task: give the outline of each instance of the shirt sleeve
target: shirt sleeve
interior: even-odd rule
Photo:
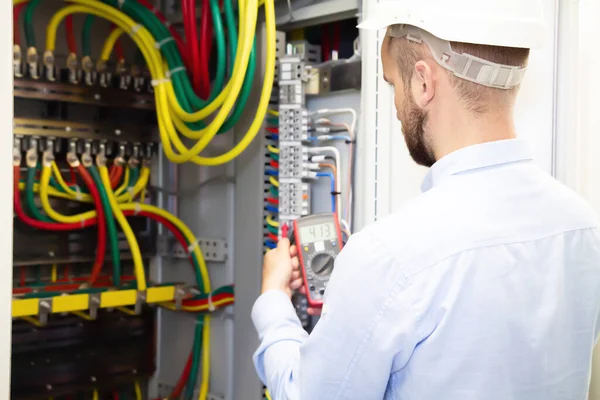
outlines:
[[[402,296],[408,281],[388,250],[368,235],[362,233],[353,236],[336,260],[334,271],[325,294],[322,316],[310,336],[305,333],[287,296],[282,292],[267,292],[257,300],[253,310],[253,318],[262,343],[253,358],[260,377],[270,390],[274,400],[380,399],[384,397],[392,368],[407,362],[417,342],[414,334],[417,318],[409,300]]]

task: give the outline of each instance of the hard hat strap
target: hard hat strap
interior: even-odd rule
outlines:
[[[439,65],[452,72],[458,77],[484,86],[495,88],[508,90],[518,86],[522,81],[527,68],[522,67],[499,64],[488,61],[466,53],[461,54],[453,51],[450,42],[439,38],[419,28],[409,25],[391,25],[388,29],[388,35],[392,37],[399,38],[405,37],[409,40],[415,42],[423,42],[428,46],[434,58]]]

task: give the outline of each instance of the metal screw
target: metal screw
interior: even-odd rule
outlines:
[[[96,380],[96,377],[93,376],[90,378],[92,382],[96,382],[97,378]]]
[[[50,391],[53,389],[51,385],[49,384],[47,384],[46,387],[47,390]]]
[[[121,135],[122,131],[121,133],[121,130],[117,129],[115,131],[115,135],[117,135],[117,136]]]
[[[52,251],[49,251],[48,254],[50,257],[54,257],[55,255],[56,254]]]
[[[94,94],[94,99],[98,101],[99,100],[101,99],[101,96],[98,94]]]

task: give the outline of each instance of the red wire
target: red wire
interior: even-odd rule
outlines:
[[[75,37],[73,23],[73,15],[68,15],[65,19],[66,33],[66,37],[67,41],[68,49],[70,53],[77,53],[77,50]]]
[[[268,132],[273,133],[279,133],[279,129],[278,128],[267,127],[264,129]]]
[[[23,222],[32,227],[43,230],[56,231],[66,231],[79,230],[93,226],[97,223],[95,218],[84,220],[80,223],[65,224],[59,223],[49,223],[36,220],[30,217],[23,211],[20,193],[18,186],[20,177],[20,166],[13,166],[13,173],[14,182],[13,189],[13,200],[15,212],[17,215]]]
[[[111,178],[110,176],[111,183],[111,187],[114,189],[118,186],[121,180],[124,170],[125,169],[121,166],[113,166],[111,169]],[[114,174],[113,172],[114,169]]]
[[[273,160],[272,161],[271,159],[270,164],[273,168],[278,169],[279,167],[279,163],[277,161]]]
[[[227,293],[223,293],[214,296],[213,295],[211,299],[213,303],[224,300],[230,301],[230,303],[234,303],[236,298],[232,295]],[[195,307],[204,306],[208,305],[209,303],[208,299],[203,299],[205,300],[184,300],[182,305]]]
[[[115,54],[118,61],[125,59],[124,53],[120,39],[117,39],[114,46]],[[111,29],[110,27],[111,33],[115,28],[116,30],[116,25],[112,24],[111,25]]]
[[[94,264],[89,282],[93,285],[97,279],[103,267],[106,250],[106,225],[104,217],[104,211],[100,195],[93,179],[90,174],[82,164],[79,164],[77,168],[93,199],[96,207],[98,227],[98,242],[96,252],[96,260]]]
[[[193,348],[190,352],[188,359],[180,377],[178,381],[169,398],[172,399],[178,399],[186,385],[189,378],[191,368],[193,359]]]
[[[63,279],[68,281],[69,279],[69,266],[68,264],[64,266]]]
[[[333,32],[334,30],[333,37],[333,48],[332,50],[337,52],[338,53],[338,57],[339,59],[340,39],[340,24],[341,23],[337,22],[333,24]]]
[[[198,35],[196,27],[196,4],[195,0],[182,0],[182,11],[184,18],[184,27],[186,38],[186,44],[188,48],[188,53],[191,54],[191,60],[192,68],[191,72],[193,85],[195,92],[202,97],[202,91],[203,89],[200,71],[200,56],[198,40]]]
[[[278,241],[278,240],[277,236],[272,233],[268,233],[267,235],[269,239],[273,240],[276,244]]]
[[[117,391],[113,391],[113,400],[119,400],[119,395]]]
[[[25,266],[21,266],[20,269],[20,286],[25,286],[26,282],[26,268]]]
[[[182,37],[176,29],[169,23],[164,15],[160,10],[156,10],[152,4],[147,0],[139,0],[137,1],[149,10],[153,12],[155,16],[159,19],[164,26],[168,28],[175,41],[184,63],[189,70],[191,70],[191,66],[189,63],[189,54],[187,54],[184,41]]]
[[[329,31],[329,29],[328,25],[323,25],[322,30],[322,42],[323,60],[324,62],[329,61],[331,54],[330,43],[330,39],[328,35]]]
[[[68,182],[68,185],[77,185],[77,180],[74,168],[70,166],[69,169],[70,167],[71,182]]]
[[[279,204],[279,200],[274,198],[269,197],[265,199],[268,200],[266,201],[272,204]]]
[[[28,3],[22,3],[13,7],[13,41],[15,45],[20,45],[20,31],[19,18],[20,14],[23,9],[27,4]]]
[[[210,5],[210,0],[202,0],[202,11],[200,25],[200,71],[199,71],[201,82],[201,90],[200,94],[203,99],[207,99],[210,94],[210,74],[209,70],[210,62],[210,55],[212,44],[212,29]]]

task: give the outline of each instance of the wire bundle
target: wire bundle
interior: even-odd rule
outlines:
[[[238,23],[236,28],[232,0],[224,0],[223,8],[229,41],[229,81],[225,83],[227,56],[223,24],[218,0],[203,0],[204,11],[201,23],[201,31],[209,32],[207,15],[212,15],[211,21],[217,48],[217,63],[216,74],[208,94],[208,59],[212,42],[209,35],[201,36],[206,39],[197,46],[197,32],[189,26],[195,11],[195,1],[184,0],[184,16],[188,26],[185,44],[178,40],[155,13],[136,0],[67,0],[74,5],[68,5],[55,13],[47,27],[46,52],[54,53],[57,30],[62,20],[74,14],[85,14],[106,19],[118,27],[109,35],[100,59],[105,59],[123,32],[129,34],[143,55],[152,78],[160,135],[167,158],[174,163],[193,162],[200,165],[219,165],[231,161],[247,148],[259,131],[269,103],[274,79],[276,50],[274,0],[264,1],[267,30],[266,66],[260,98],[254,119],[243,139],[227,152],[215,157],[201,156],[216,134],[228,131],[235,125],[245,110],[252,87],[256,67],[255,38],[259,0],[238,0]],[[35,47],[32,19],[33,11],[40,0],[30,0],[26,12],[26,33],[29,47]],[[185,145],[180,134],[196,142],[190,149]],[[193,66],[190,74],[186,73],[189,65]],[[23,0],[14,0],[13,4],[23,3]],[[211,123],[203,123],[211,116]],[[181,52],[186,47],[188,51]]]
[[[273,109],[268,111],[269,116],[265,130],[267,142],[266,151],[267,149],[265,171],[265,204],[264,208],[265,214],[265,221],[264,244],[265,250],[273,249],[277,246],[279,231],[279,223],[277,222],[279,215],[279,182],[278,178],[279,166],[279,138],[278,123],[279,113]]]
[[[62,294],[65,290],[71,293],[100,292],[111,286],[130,287],[134,285],[137,290],[145,290],[147,286],[143,261],[136,239],[126,218],[136,216],[150,218],[164,225],[190,254],[190,259],[195,268],[197,284],[202,294],[183,301],[183,311],[198,313],[210,312],[234,303],[233,287],[223,287],[212,293],[207,268],[195,236],[181,220],[162,209],[143,203],[132,203],[139,196],[143,197],[150,174],[148,166],[144,164],[138,170],[127,167],[122,175],[114,165],[112,175],[105,163],[81,164],[78,160],[70,162],[87,186],[87,194],[81,191],[75,182],[68,185],[50,154],[43,155],[39,182],[36,181],[37,162],[27,165],[27,179],[22,183],[20,161],[14,165],[14,208],[16,216],[24,223],[35,228],[50,231],[75,231],[98,225],[99,229],[97,254],[92,273],[87,281],[89,288],[76,287],[70,284],[61,285],[62,281],[36,288],[29,287],[21,288],[19,295],[30,297],[40,296],[39,291],[43,297]],[[201,362],[202,366],[201,399],[207,398],[210,368],[210,314],[198,314],[198,320],[193,361],[197,371]],[[114,222],[113,218],[117,219],[128,241],[134,260],[135,277],[122,277],[119,268],[119,251],[116,230],[108,229],[101,231],[103,224],[110,228],[109,220]],[[63,215],[53,208],[48,197],[56,197],[84,203],[93,203],[96,209],[73,215]],[[113,256],[113,278],[100,275],[103,264],[107,235],[111,238],[110,243]],[[34,197],[39,192],[42,210],[37,209]],[[164,303],[165,308],[175,309],[175,303]],[[25,192],[26,213],[23,206],[21,191]],[[124,176],[122,183],[118,182],[118,175]]]

